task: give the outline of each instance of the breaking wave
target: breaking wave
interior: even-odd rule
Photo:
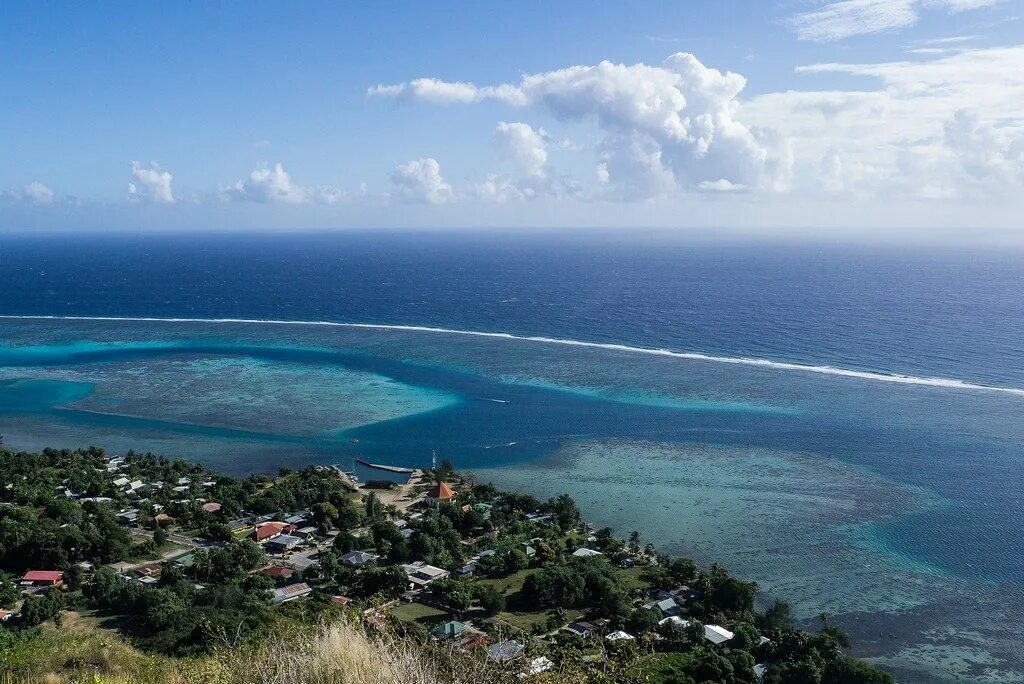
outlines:
[[[310,326],[418,332],[469,336],[608,350],[637,354],[643,354],[691,360],[830,375],[873,381],[963,390],[995,392],[1024,396],[1024,388],[1005,387],[975,383],[950,378],[913,376],[901,374],[850,369],[828,365],[815,365],[748,357],[732,357],[693,352],[634,346],[622,344],[585,341],[553,337],[467,330],[417,325],[358,323],[269,319],[225,318],[131,317],[96,316],[10,315],[0,315],[1,319],[180,323],[277,325],[288,326]]]

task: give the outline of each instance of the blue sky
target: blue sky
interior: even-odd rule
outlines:
[[[1024,202],[1024,4],[1018,0],[796,0],[588,3],[189,3],[6,3],[0,30],[0,159],[0,230],[107,228],[129,230],[442,226],[639,226],[743,228],[762,231],[873,231],[884,225],[927,236],[930,228],[1012,235]]]

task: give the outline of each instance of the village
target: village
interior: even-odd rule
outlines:
[[[82,471],[60,479],[52,495],[90,511],[106,511],[132,542],[130,557],[102,564],[98,559],[79,560],[65,567],[32,564],[17,579],[21,597],[0,614],[0,620],[18,622],[31,604],[76,588],[102,610],[143,601],[147,590],[162,591],[185,583],[196,606],[204,592],[232,583],[245,587],[270,611],[286,616],[348,612],[367,622],[391,623],[408,636],[494,663],[527,679],[572,663],[636,672],[655,671],[680,660],[719,660],[746,673],[738,681],[759,681],[769,673],[781,652],[771,637],[793,629],[782,609],[763,618],[753,615],[755,585],[730,578],[720,567],[700,572],[691,561],[660,556],[635,533],[625,541],[585,523],[575,504],[566,495],[543,503],[528,495],[500,491],[456,473],[447,462],[432,470],[411,470],[404,481],[370,480],[363,483],[335,466],[313,466],[299,472],[239,481],[147,457],[101,457],[82,486]],[[101,598],[97,586],[114,583],[122,598]],[[301,501],[302,507],[278,508],[292,500]],[[237,567],[217,571],[218,561]]]

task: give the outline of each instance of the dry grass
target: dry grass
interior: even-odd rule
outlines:
[[[368,628],[352,620],[344,620],[315,630],[276,637],[263,646],[222,650],[210,656],[196,659],[173,659],[144,654],[103,632],[43,635],[22,650],[0,661],[0,684],[40,683],[51,684],[418,684],[505,682],[518,681],[515,676],[486,661],[432,645],[420,645],[384,629]]]

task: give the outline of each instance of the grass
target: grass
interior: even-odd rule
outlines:
[[[452,650],[400,639],[389,631],[366,626],[350,619],[315,628],[279,631],[277,635],[248,646],[220,650],[204,657],[176,659],[142,653],[115,635],[96,629],[65,630],[49,629],[32,638],[21,639],[0,654],[0,684],[336,684],[438,684],[450,682],[515,682],[515,676],[492,663],[468,657]]]
[[[410,622],[415,622],[426,625],[431,625],[440,624],[449,620],[450,618],[449,614],[436,608],[413,602],[414,603],[404,603],[391,609],[390,612],[393,616],[403,621]]]
[[[548,617],[548,612],[544,611],[532,612],[520,611],[515,612],[504,612],[499,615],[500,619],[515,627],[528,632],[537,624],[546,625]],[[569,610],[565,613],[567,623],[580,617],[583,614],[579,611]]]
[[[539,571],[538,567],[517,572],[504,578],[485,578],[477,580],[482,584],[487,584],[497,589],[507,596],[520,592],[527,577]]]
[[[635,567],[616,570],[622,583],[623,588],[627,590],[632,589],[644,589],[649,588],[649,584],[641,579],[641,575],[646,568],[637,566]]]

